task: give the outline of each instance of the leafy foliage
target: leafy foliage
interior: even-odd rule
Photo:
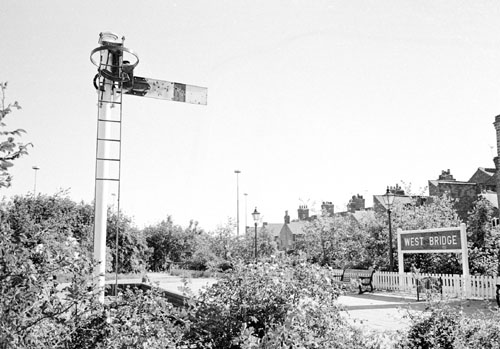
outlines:
[[[434,348],[453,349],[454,332],[458,322],[456,314],[446,308],[438,308],[440,307],[432,309],[430,313],[422,315],[416,318],[409,331],[405,342],[400,344],[400,348],[416,348],[429,349]]]
[[[147,262],[150,252],[143,232],[132,226],[131,219],[122,213],[118,216],[117,212],[113,212],[108,209],[107,222],[107,227],[106,244],[108,253],[107,260],[107,271],[115,271],[116,267],[116,235],[118,232],[118,272],[123,273],[136,273],[145,271],[148,267]]]
[[[457,213],[453,206],[453,202],[447,195],[440,197],[433,197],[432,200],[424,205],[419,205],[415,202],[410,205],[404,205],[396,202],[392,211],[393,227],[395,232],[399,227],[403,230],[414,230],[447,227],[458,227],[461,223]],[[459,260],[455,254],[440,253],[438,254],[412,254],[405,258],[404,270],[410,270],[412,265],[424,272],[433,273],[461,273],[462,271]],[[397,246],[396,243],[397,235],[393,233],[393,246]],[[396,262],[398,257],[395,257]]]
[[[325,214],[308,223],[305,228],[305,238],[297,244],[298,249],[305,251],[311,260],[330,265],[338,268],[351,267],[358,267],[363,265],[366,258],[364,247],[366,245],[367,235],[356,221],[349,216],[337,216],[331,217]]]
[[[268,229],[265,226],[257,230],[257,236],[255,236],[255,229],[248,230],[245,235],[239,237],[232,237],[229,241],[231,259],[236,260],[236,259],[249,262],[255,260],[255,246],[257,243],[257,260],[264,260],[276,254],[277,249],[277,245]]]
[[[93,310],[94,305],[99,304],[94,301],[92,293],[86,291],[92,280],[87,276],[91,274],[92,266],[84,256],[80,254],[76,242],[68,238],[64,248],[60,245],[53,246],[43,243],[46,239],[47,231],[33,232],[28,236],[23,233],[15,234],[6,224],[2,224],[0,231],[0,292],[2,296],[0,300],[0,342],[3,348],[20,347],[52,348],[63,347],[63,343],[70,340],[71,334],[78,326],[78,319]],[[71,282],[67,285],[61,287],[55,278],[58,274],[63,274],[71,278]]]
[[[189,262],[192,258],[198,243],[204,240],[197,237],[204,232],[197,227],[197,222],[191,221],[189,227],[185,230],[180,226],[174,224],[170,216],[158,224],[153,226],[146,227],[143,232],[148,246],[151,250],[148,262],[150,270],[157,271],[162,271],[167,270],[171,262]],[[205,266],[203,261],[197,261],[198,267],[195,262],[194,268],[202,270]]]
[[[68,198],[67,194],[63,191],[52,195],[37,195],[15,196],[9,201],[3,201],[0,210],[0,215],[6,227],[11,233],[13,238],[23,242],[27,248],[32,248],[37,245],[42,245],[48,249],[57,250],[71,248],[77,241],[82,248],[79,253],[87,254],[91,251],[90,247],[93,221],[93,210],[91,206],[83,203],[78,204]],[[68,238],[73,242],[69,246]]]
[[[471,273],[478,273],[484,275],[489,275],[496,276],[500,271],[500,255],[498,249],[500,245],[500,227],[493,227],[491,222],[493,218],[498,215],[491,203],[483,198],[479,198],[475,203],[469,217],[467,226],[468,230],[468,241],[470,268]]]
[[[258,263],[250,265],[239,264],[234,267],[234,271],[223,275],[217,283],[205,291],[191,308],[193,319],[192,327],[197,335],[207,347],[222,348],[240,348],[244,341],[240,336],[244,337],[250,335],[255,338],[264,338],[272,328],[283,325],[287,318],[293,317],[293,313],[298,305],[309,301],[339,309],[333,303],[340,293],[339,289],[333,284],[329,269],[303,263],[295,265]]]
[[[105,335],[98,344],[97,348],[178,348],[183,341],[184,334],[188,329],[188,324],[183,319],[183,315],[162,297],[158,290],[153,288],[152,290],[145,292],[135,289],[127,289],[110,307],[110,321],[105,324],[102,331]]]
[[[498,312],[488,314],[479,318],[465,316],[464,313],[452,308],[447,304],[438,302],[429,304],[430,307],[428,311],[412,317],[412,322],[409,330],[405,336],[399,341],[397,348],[403,349],[412,348],[451,348],[463,349],[470,348],[498,348],[500,337],[500,320]]]
[[[12,177],[9,172],[9,169],[14,165],[13,161],[28,153],[27,148],[32,145],[30,143],[26,144],[20,142],[16,142],[16,138],[27,132],[23,129],[5,130],[6,125],[4,121],[7,115],[11,113],[15,109],[21,109],[21,107],[17,101],[13,103],[6,103],[5,98],[6,96],[7,82],[0,82],[1,97],[0,98],[0,176],[0,188],[5,187],[9,187],[11,183]]]

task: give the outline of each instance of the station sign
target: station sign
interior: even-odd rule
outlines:
[[[431,230],[424,232],[410,232],[401,235],[401,251],[417,251],[422,252],[426,251],[431,252],[454,252],[462,249],[462,242],[460,228],[454,229],[440,230]]]
[[[467,281],[470,275],[469,270],[468,252],[467,243],[466,225],[462,223],[457,227],[436,228],[419,230],[405,231],[398,229],[397,235],[398,249],[398,270],[400,275],[404,274],[404,255],[408,254],[423,253],[455,253],[461,255],[462,274],[465,279],[462,283],[465,295],[468,295],[469,285],[470,281]],[[403,278],[400,278],[400,288],[404,290]]]
[[[419,230],[405,231],[398,229],[397,237],[398,245],[398,259],[399,273],[404,273],[404,254],[427,253],[454,253],[461,254],[462,260],[463,275],[469,275],[466,225],[462,223],[457,227],[436,228]]]

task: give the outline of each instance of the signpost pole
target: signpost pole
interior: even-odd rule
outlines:
[[[404,289],[403,279],[404,275],[404,255],[402,249],[401,237],[402,229],[398,227],[397,232],[397,238],[398,258],[398,262],[399,282],[399,287],[401,291]]]
[[[471,295],[469,293],[470,287],[469,288],[470,283],[470,274],[469,269],[468,252],[467,243],[466,226],[465,222],[460,225],[460,231],[462,243],[462,251],[461,255],[462,255],[463,282],[464,293],[467,298]]]

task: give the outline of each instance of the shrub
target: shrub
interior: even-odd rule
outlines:
[[[462,318],[460,324],[460,330],[456,335],[455,344],[455,348],[459,349],[472,348],[483,348],[487,349],[500,348],[500,320],[498,316],[488,319],[474,319]]]
[[[474,348],[500,348],[500,315],[496,312],[480,318],[475,318],[471,315],[467,315],[445,304],[439,302],[430,304],[430,311],[415,317],[406,337],[399,345],[398,348],[455,348],[459,349]]]
[[[289,319],[294,318],[293,312],[296,307],[307,302],[316,302],[322,306],[331,307],[330,315],[339,311],[334,302],[340,293],[336,286],[331,281],[329,269],[303,263],[296,265],[293,269],[290,265],[259,263],[250,265],[234,264],[234,271],[223,274],[216,284],[209,288],[192,303],[190,308],[192,327],[197,336],[189,333],[188,337],[192,339],[201,337],[203,345],[218,348],[240,348],[243,343],[249,340],[248,335],[253,339],[264,338],[271,329],[280,327]]]
[[[100,348],[177,348],[180,343],[182,343],[182,338],[186,329],[186,324],[178,310],[171,305],[155,288],[145,292],[138,289],[132,289],[128,288],[118,297],[117,301],[112,303],[109,310],[110,314],[108,323],[105,329],[106,335],[98,346]]]
[[[453,349],[454,335],[459,322],[456,313],[451,310],[447,307],[435,307],[428,313],[421,314],[412,319],[414,320],[408,332],[406,340],[400,344],[399,348],[414,348],[429,349],[434,348]]]

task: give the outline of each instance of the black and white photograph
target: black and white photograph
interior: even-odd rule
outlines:
[[[500,0],[266,0],[30,1],[2,0],[0,12],[0,349],[29,348],[83,349],[88,348],[250,349],[299,348],[409,349],[414,348],[500,348]]]

